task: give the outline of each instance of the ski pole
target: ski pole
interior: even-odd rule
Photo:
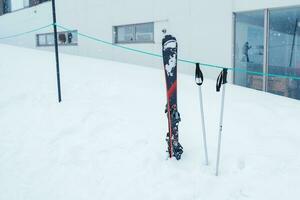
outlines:
[[[206,131],[204,117],[203,101],[202,94],[201,86],[203,83],[203,74],[200,68],[199,63],[196,63],[195,77],[195,81],[196,83],[199,87],[199,99],[200,103],[201,117],[202,126],[203,138],[204,150],[205,158],[205,162],[207,166],[208,164],[208,155],[206,139]]]
[[[222,92],[221,109],[220,118],[219,129],[218,146],[217,157],[216,172],[216,176],[218,176],[219,170],[220,155],[221,145],[221,137],[223,125],[223,116],[224,110],[225,92],[225,85],[227,82],[227,70],[229,69],[224,68],[218,77],[216,85],[216,91],[219,92],[221,88],[222,84],[223,85]]]

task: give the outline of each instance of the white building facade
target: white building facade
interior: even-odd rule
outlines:
[[[161,54],[161,42],[164,31],[175,36],[179,44],[179,58],[226,67],[237,68],[236,72],[230,74],[230,81],[238,85],[266,91],[293,98],[300,99],[300,80],[293,78],[282,78],[277,76],[300,77],[300,0],[229,0],[225,1],[211,0],[163,0],[87,0],[83,1],[75,0],[56,0],[57,23],[69,29],[70,31],[59,29],[60,52],[99,58],[160,68],[163,66],[160,58],[134,52],[115,47],[78,35],[79,32],[101,40],[157,54]],[[24,32],[48,25],[52,23],[52,14],[51,1],[43,0],[0,0],[0,38]],[[44,50],[53,50],[53,28],[50,26],[41,30],[17,37],[0,39],[0,43],[9,44]],[[215,80],[220,70],[212,68],[203,67],[204,75]],[[178,63],[179,72],[193,73],[195,68],[192,64]],[[260,73],[276,74],[272,77],[262,76]],[[244,73],[245,70],[256,72],[251,74]]]

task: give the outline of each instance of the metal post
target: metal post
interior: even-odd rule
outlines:
[[[292,67],[293,53],[294,53],[295,45],[297,31],[298,23],[298,19],[296,19],[296,21],[293,35],[293,39],[291,52],[290,59],[289,67]]]
[[[268,47],[269,49],[269,10],[267,9],[265,9],[264,14],[264,47],[263,64],[263,72],[265,75],[262,76],[263,84],[262,90],[265,91],[269,90],[268,89],[268,76],[266,74],[268,74],[269,57],[268,53],[269,55]]]
[[[201,118],[202,124],[203,140],[204,148],[205,160],[207,166],[208,164],[208,153],[207,148],[206,135],[206,131],[205,124],[204,115],[203,102],[202,93],[201,86],[199,86],[199,98],[200,102]]]
[[[220,155],[221,145],[221,140],[223,124],[223,116],[224,110],[225,94],[225,85],[223,85],[222,93],[221,108],[220,118],[219,129],[218,146],[217,157],[216,172],[216,176],[218,176],[219,170]]]
[[[58,45],[57,31],[56,18],[56,17],[55,0],[52,0],[52,5],[53,21],[54,35],[55,45],[55,49],[56,65],[57,80],[58,94],[58,102],[60,103],[62,100],[61,96],[61,92],[60,75],[59,62]]]
[[[232,47],[232,59],[231,64],[233,69],[234,67],[234,70],[237,66],[236,65],[236,13],[233,13],[232,18],[233,23],[232,32],[232,42],[233,40]],[[235,78],[236,80],[236,76],[235,69],[232,73],[232,83],[235,84],[236,84]]]

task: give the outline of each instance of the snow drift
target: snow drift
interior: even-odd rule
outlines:
[[[300,195],[300,136],[299,132],[300,112],[300,105],[299,101],[236,86],[228,84],[225,100],[224,124],[220,171],[220,177],[214,176],[221,94],[215,92],[215,80],[205,80],[203,87],[204,106],[206,118],[208,148],[210,164],[205,166],[204,161],[198,93],[198,89],[194,82],[194,76],[178,74],[178,104],[182,119],[179,129],[179,138],[185,150],[181,161],[167,160],[165,136],[167,131],[167,120],[164,111],[166,101],[164,75],[162,70],[107,61],[61,54],[62,104],[57,103],[55,66],[53,53],[0,45],[0,178],[0,200],[66,200],[99,199],[103,200],[116,199],[171,199],[238,200],[242,199],[267,200],[297,199]]]

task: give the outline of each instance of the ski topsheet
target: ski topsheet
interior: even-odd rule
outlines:
[[[182,147],[178,141],[178,125],[180,121],[180,115],[177,109],[177,51],[178,45],[175,37],[170,35],[166,35],[162,41],[162,45],[163,61],[166,81],[167,97],[167,103],[165,111],[167,113],[168,123],[168,128],[169,132],[167,134],[166,140],[168,144],[168,149],[169,157],[175,156],[176,159],[179,160],[183,151]]]

